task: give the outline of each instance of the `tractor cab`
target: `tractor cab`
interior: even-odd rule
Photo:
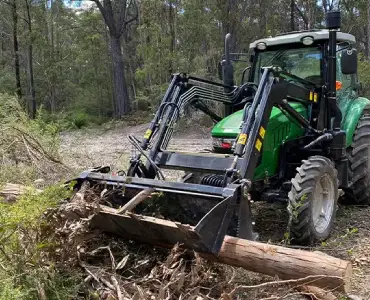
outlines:
[[[212,130],[213,146],[214,151],[220,153],[231,153],[235,146],[234,142],[241,128],[244,107],[251,105],[261,79],[263,67],[272,66],[281,72],[279,80],[283,80],[289,82],[288,100],[292,107],[304,117],[309,119],[314,127],[324,128],[324,119],[317,125],[318,119],[313,117],[320,109],[318,104],[323,92],[323,88],[328,81],[327,61],[329,42],[329,29],[294,32],[257,40],[250,44],[250,52],[248,60],[241,58],[248,56],[244,54],[236,54],[225,52],[229,59],[224,58],[220,65],[220,71],[223,67],[227,72],[218,72],[226,84],[236,84],[232,72],[235,64],[234,74],[240,78],[238,83],[245,91],[245,97],[239,102],[225,110],[227,116],[216,124]],[[353,70],[343,70],[343,66],[348,68],[348,54],[342,60],[342,53],[347,54],[348,51],[356,51],[352,48],[355,43],[355,39],[353,35],[341,32],[336,32],[336,77],[335,86],[338,96],[355,90],[357,81],[356,74],[356,62],[351,66]],[[269,121],[279,120],[277,124],[270,126],[281,127],[283,122],[290,123],[290,121],[278,107],[273,107]],[[285,140],[295,137],[280,133]],[[269,130],[268,136],[272,134],[274,130]],[[251,64],[246,67],[247,61]],[[228,42],[226,38],[226,48]],[[244,64],[244,68],[239,67]],[[338,105],[343,109],[343,105]],[[273,149],[265,149],[270,151]]]

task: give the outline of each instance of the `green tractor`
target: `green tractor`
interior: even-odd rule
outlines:
[[[117,174],[110,173],[110,167],[96,168],[85,172],[77,179],[76,190],[88,184],[99,195],[106,195],[104,201],[111,206],[93,217],[92,226],[122,237],[159,245],[172,245],[178,243],[201,252],[218,253],[225,235],[232,234],[247,239],[255,239],[257,235],[253,229],[251,201],[285,201],[290,216],[289,227],[291,241],[300,244],[309,244],[324,240],[329,236],[335,217],[340,190],[344,191],[346,197],[356,204],[370,204],[369,151],[370,147],[370,100],[358,96],[359,84],[357,78],[357,53],[354,47],[355,39],[352,35],[340,32],[340,12],[332,11],[327,14],[327,29],[295,32],[258,40],[250,44],[249,60],[243,60],[244,54],[229,53],[230,34],[225,38],[225,54],[220,64],[222,84],[184,74],[175,74],[152,122],[141,140],[130,135],[129,140],[138,153],[132,157],[128,171]],[[176,124],[186,106],[191,106],[210,116],[215,123],[212,131],[213,149],[210,153],[186,153],[166,150]],[[166,181],[162,169],[185,170],[185,176],[179,181]],[[235,83],[233,66],[234,62],[245,63],[240,84]],[[226,116],[219,116],[212,110],[211,101],[223,106]],[[181,213],[171,207],[181,207]],[[161,202],[161,196],[167,199]]]

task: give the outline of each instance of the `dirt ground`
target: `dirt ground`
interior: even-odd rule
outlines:
[[[105,165],[111,165],[115,170],[126,169],[131,153],[131,146],[127,139],[128,134],[132,134],[140,138],[144,133],[148,125],[144,124],[136,126],[117,126],[110,128],[89,129],[63,133],[61,137],[61,151],[64,162],[75,170],[76,174],[80,171],[89,167]],[[331,255],[353,261],[353,288],[352,293],[364,300],[370,300],[370,208],[357,206],[339,206],[337,213],[337,219],[334,231],[329,240],[310,250],[321,251]],[[287,214],[284,206],[259,203],[254,206],[256,227],[262,241],[270,241],[276,243],[283,243],[287,222]],[[171,145],[171,149],[185,151],[200,151],[211,147],[211,141],[205,131],[199,130],[199,132],[192,131],[191,135],[176,134],[174,141]],[[253,275],[253,283],[257,283],[267,278]],[[181,174],[171,173],[168,176],[175,177]]]

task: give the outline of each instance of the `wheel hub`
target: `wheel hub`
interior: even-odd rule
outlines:
[[[329,174],[324,174],[316,184],[313,196],[312,216],[315,229],[318,233],[323,233],[328,227],[330,223],[333,213],[334,209],[335,197],[334,184]]]

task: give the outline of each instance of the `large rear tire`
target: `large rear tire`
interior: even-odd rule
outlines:
[[[348,156],[350,168],[349,173],[352,184],[352,188],[346,191],[348,203],[366,205],[370,205],[370,107],[367,107],[364,111],[357,125],[353,138],[352,144],[348,150]]]
[[[312,156],[307,160],[303,160],[303,164],[298,168],[296,176],[291,180],[292,184],[292,188],[288,195],[289,201],[288,207],[289,217],[289,228],[290,238],[294,244],[309,245],[318,241],[322,241],[329,237],[335,218],[338,198],[338,187],[337,172],[332,161],[325,157],[319,156]]]

